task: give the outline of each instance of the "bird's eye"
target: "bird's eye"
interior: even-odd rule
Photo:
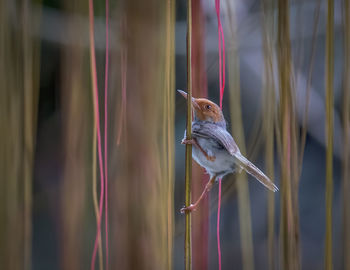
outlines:
[[[208,110],[212,109],[211,108],[211,104],[210,106],[209,104],[204,107]]]

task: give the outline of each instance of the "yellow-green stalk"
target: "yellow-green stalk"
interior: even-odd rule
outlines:
[[[228,56],[229,86],[231,119],[233,136],[238,144],[243,155],[246,155],[242,115],[240,92],[240,86],[239,57],[238,52],[239,44],[237,36],[236,23],[235,17],[236,17],[234,2],[230,4],[228,1],[229,22],[231,35],[231,39],[230,41],[232,50],[230,50]],[[250,202],[248,182],[246,172],[241,173],[236,175],[238,201],[239,217],[242,257],[243,270],[250,270],[254,269],[254,254],[252,234]]]
[[[192,29],[192,5],[191,0],[188,0],[187,3],[187,89],[188,93],[187,102],[187,114],[186,135],[186,139],[189,140],[192,138],[192,99],[192,76],[191,63]],[[186,164],[185,169],[185,204],[187,208],[191,203],[191,188],[192,166],[192,145],[186,143],[186,153],[185,160]],[[191,216],[190,212],[186,212],[185,221],[185,270],[192,270],[191,229]]]
[[[343,169],[343,231],[344,235],[343,240],[343,250],[344,270],[350,270],[350,232],[349,228],[350,224],[350,210],[349,203],[347,197],[350,192],[350,138],[350,71],[350,1],[344,1],[344,14],[345,18],[344,23],[344,56],[345,61],[344,66],[344,78],[343,101]]]
[[[326,202],[326,219],[325,252],[325,270],[333,270],[332,253],[332,211],[333,189],[333,116],[333,99],[334,101],[333,94],[334,66],[334,5],[333,0],[328,0],[327,20],[326,39],[326,82],[326,94],[325,98],[326,108],[326,143],[327,147],[326,154],[326,192],[325,196]]]
[[[263,4],[263,41],[264,63],[265,71],[264,69],[263,100],[263,127],[265,135],[265,166],[267,175],[273,180],[274,178],[274,145],[275,115],[276,111],[275,98],[275,87],[273,79],[274,70],[273,67],[274,55],[273,57],[274,47],[273,43],[274,25],[273,14],[274,0],[265,0]],[[269,269],[272,270],[276,269],[277,263],[276,265],[277,260],[275,242],[275,194],[269,191],[268,196],[268,231],[267,229],[268,237],[268,261]]]

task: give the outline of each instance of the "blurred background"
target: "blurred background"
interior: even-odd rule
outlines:
[[[186,102],[176,89],[187,89],[187,1],[158,1],[154,0],[110,1],[106,22],[106,1],[95,0],[89,10],[89,0],[26,0],[20,1],[0,0],[0,269],[90,269],[100,215],[99,202],[103,202],[101,231],[95,269],[184,269],[185,216],[179,213],[185,202],[185,147],[181,144],[186,124]],[[226,81],[223,110],[229,128],[242,152],[277,183],[280,191],[273,194],[245,173],[226,176],[223,183],[220,236],[223,269],[350,269],[350,208],[346,198],[350,191],[350,4],[348,0],[221,0],[221,18],[224,30],[226,50]],[[207,97],[219,104],[219,65],[217,20],[214,0],[192,0],[192,89],[194,97]],[[218,269],[216,228],[218,193],[218,185],[214,185],[209,195],[192,216],[192,269]],[[192,201],[196,200],[209,179],[205,171],[193,162],[192,177]],[[108,71],[106,79],[106,44],[108,44]],[[101,154],[98,145],[98,128],[101,134]],[[97,75],[96,85],[93,78],[94,71]],[[106,25],[109,38],[106,43]]]

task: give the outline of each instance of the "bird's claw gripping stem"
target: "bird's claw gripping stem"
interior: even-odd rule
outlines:
[[[196,145],[196,141],[193,139],[189,139],[183,138],[181,142],[181,144],[185,144],[183,145],[189,144]]]
[[[191,144],[196,146],[201,151],[208,161],[213,161],[211,162],[215,161],[216,157],[215,156],[211,156],[207,154],[204,150],[198,143],[195,139],[191,139],[189,140],[185,138],[181,141],[181,144]]]
[[[190,204],[190,206],[181,208],[180,212],[182,213],[180,214],[183,214],[187,212],[191,213],[191,212],[196,210],[196,206],[194,204]]]
[[[191,213],[191,212],[196,210],[199,204],[207,193],[209,192],[216,178],[216,175],[215,175],[211,177],[211,178],[206,185],[202,193],[198,199],[194,204],[191,204],[187,207],[182,208],[180,211],[182,214],[187,213]]]

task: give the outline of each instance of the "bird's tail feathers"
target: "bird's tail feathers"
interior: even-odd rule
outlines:
[[[267,188],[274,192],[278,191],[278,189],[276,185],[258,168],[251,162],[247,159],[240,153],[237,153],[234,155],[238,162],[238,165],[242,168],[248,173],[254,177]]]

